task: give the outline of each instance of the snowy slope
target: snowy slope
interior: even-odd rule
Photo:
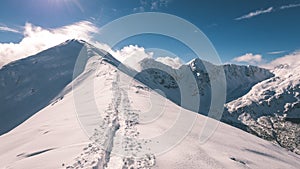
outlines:
[[[147,86],[131,78],[116,68],[120,63],[110,56],[105,56],[91,46],[87,45],[87,52],[89,60],[84,72],[60,92],[50,104],[33,115],[24,122],[9,132],[0,136],[0,168],[28,168],[32,169],[37,168],[114,168],[198,168],[297,168],[300,164],[300,159],[297,155],[269,142],[222,123],[221,122],[211,138],[204,143],[200,143],[199,134],[206,122],[216,123],[215,121],[180,107],[162,96]],[[180,141],[176,134],[166,134],[176,123],[176,133],[184,133],[184,139]],[[170,142],[173,146],[165,151],[157,151],[157,147],[163,147]],[[120,156],[114,153],[124,149],[128,156]],[[196,121],[178,121],[179,116]],[[90,106],[94,101],[97,107],[97,111]],[[157,140],[157,136],[165,136],[163,140]],[[186,131],[192,123],[194,124],[190,130]],[[87,89],[92,83],[93,90]],[[134,155],[139,155],[139,158],[133,158]],[[64,45],[76,43],[72,42]],[[74,91],[70,90],[73,86]],[[119,138],[127,138],[123,140]]]
[[[53,48],[44,51],[37,54],[11,63],[4,66],[0,71],[0,117],[0,135],[9,131],[46,106],[52,103],[54,99],[59,99],[59,93],[73,80],[73,76],[77,76],[82,72],[84,68],[79,66],[76,72],[74,72],[75,65],[78,55],[83,56],[81,62],[84,66],[88,58],[87,56],[96,53],[100,54],[104,56],[104,51],[95,48],[84,41],[76,40],[69,40]],[[111,58],[109,54],[105,58],[110,58],[116,65],[120,62]]]
[[[12,129],[37,112],[49,104],[61,91],[66,85],[72,81],[74,64],[75,64],[77,56],[83,46],[83,42],[79,41],[69,41],[54,48],[49,49],[38,54],[30,57],[13,62],[0,69],[0,117],[0,135]]]
[[[251,89],[251,91],[244,96],[227,104],[227,110],[224,115],[224,121],[231,123],[240,123],[247,126],[248,130],[252,133],[268,140],[273,141],[286,148],[299,154],[300,154],[300,72],[299,74],[300,66],[278,65],[273,71],[275,76],[256,85]]]

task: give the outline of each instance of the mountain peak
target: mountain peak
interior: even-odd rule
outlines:
[[[85,41],[80,39],[69,39],[64,42],[58,45],[59,46],[71,44],[75,44],[74,43],[85,45],[83,44],[87,44],[89,43]]]
[[[7,117],[6,119],[0,118],[0,135],[12,129],[37,112],[49,104],[53,98],[55,98],[64,88],[68,84],[72,81],[75,75],[74,74],[75,65],[79,54],[89,55],[89,51],[85,48],[83,52],[84,44],[88,42],[80,40],[72,39],[36,54],[10,63],[0,69],[0,115]],[[85,69],[80,67],[76,69],[81,72]],[[16,117],[19,112],[23,113],[16,118],[7,118],[10,117]],[[16,104],[20,108],[15,108]],[[48,88],[52,90],[44,90]]]

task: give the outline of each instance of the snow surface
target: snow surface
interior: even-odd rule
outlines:
[[[275,76],[259,83],[252,87],[249,93],[231,102],[226,105],[227,110],[224,114],[224,121],[230,123],[241,123],[247,126],[251,132],[260,137],[273,141],[282,146],[300,155],[300,95],[299,97],[300,89],[300,66],[280,65],[273,70]]]
[[[73,71],[77,56],[83,46],[83,42],[77,41],[68,41],[67,44],[62,44],[54,48],[49,49],[38,54],[27,58],[16,61],[4,66],[0,71],[0,116],[1,114],[0,123],[0,135],[9,131],[20,124],[28,118],[48,105],[64,88],[68,84],[73,80]]]
[[[91,52],[94,48],[86,44],[86,55],[90,54],[87,66],[82,74],[80,75],[52,100],[49,105],[43,108],[19,125],[0,137],[0,168],[28,168],[32,169],[37,168],[49,169],[60,168],[181,168],[298,168],[300,164],[300,159],[297,155],[271,143],[238,129],[182,108],[164,97],[156,91],[138,81],[131,78],[115,67],[121,64],[109,56],[104,56],[98,51]],[[219,126],[207,142],[200,142],[200,133],[207,122]],[[159,151],[167,145],[174,145],[164,151]],[[176,134],[167,134],[175,127]],[[95,103],[97,111],[88,105]],[[126,153],[127,156],[119,156],[117,152]],[[177,133],[182,134],[182,139],[178,139]],[[181,122],[177,117],[185,117]],[[92,85],[92,90],[86,87]],[[69,42],[62,46],[69,46]],[[160,141],[159,137],[165,138]]]

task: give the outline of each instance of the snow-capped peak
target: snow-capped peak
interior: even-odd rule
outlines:
[[[0,135],[12,129],[37,112],[46,106],[51,103],[52,99],[58,96],[61,91],[73,80],[73,75],[76,61],[79,55],[88,56],[89,54],[90,48],[86,42],[79,40],[70,40],[32,56],[9,63],[0,69],[0,113],[1,117],[0,120]],[[110,55],[103,55],[99,49],[97,51],[99,55],[111,59]],[[79,74],[84,70],[84,66],[82,69],[77,69]],[[83,57],[83,62],[86,62],[87,57]],[[114,59],[113,62],[118,63]]]

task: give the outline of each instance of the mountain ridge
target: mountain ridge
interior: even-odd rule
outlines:
[[[87,46],[83,51],[88,59],[82,73],[77,76],[67,87],[72,87],[67,91],[60,93],[60,97],[9,132],[0,136],[0,157],[1,161],[0,168],[114,168],[197,168],[201,167],[208,168],[297,168],[299,164],[299,156],[280,147],[230,126],[185,109],[183,109],[136,79],[132,78],[125,73],[138,73],[124,67],[120,70],[121,65],[117,66],[109,55],[107,56],[93,50],[92,46]],[[199,133],[208,121],[219,126],[207,142],[199,143]],[[120,150],[124,150],[125,156],[119,155]],[[157,84],[161,84],[160,79],[154,79]],[[179,121],[178,117],[191,120]],[[96,107],[90,107],[94,102]],[[158,116],[158,119],[150,119]],[[160,136],[164,137],[157,140]],[[164,150],[160,148],[169,148]],[[153,83],[147,85],[154,85]],[[165,147],[167,145],[172,147]]]
[[[0,133],[3,134],[12,129],[46,106],[62,98],[65,93],[60,94],[70,82],[83,72],[88,59],[93,56],[93,52],[97,55],[102,56],[102,60],[113,65],[122,71],[138,80],[152,89],[158,89],[162,91],[166,97],[178,105],[180,105],[187,109],[206,115],[211,104],[210,100],[211,96],[210,79],[218,76],[218,72],[207,72],[205,66],[211,67],[210,70],[218,70],[220,67],[224,69],[227,85],[227,97],[225,111],[222,117],[222,121],[249,132],[249,126],[238,119],[240,113],[232,111],[229,114],[228,106],[245,95],[252,90],[252,87],[270,79],[275,79],[279,76],[274,72],[254,66],[222,65],[214,65],[202,60],[198,58],[192,60],[178,69],[174,69],[152,59],[145,59],[140,62],[141,72],[138,72],[122,64],[108,53],[84,41],[76,40],[68,40],[68,41],[30,57],[5,65],[0,71],[1,91],[6,91],[1,93],[2,103],[0,113],[2,117]],[[43,70],[42,72],[47,72],[53,69],[57,72],[53,72],[48,75],[37,75],[35,81],[42,81],[38,77],[45,77],[44,82],[48,84],[49,88],[57,88],[55,92],[47,96],[48,89],[36,87],[32,84],[28,80],[24,82],[21,93],[27,98],[20,101],[17,100],[10,104],[6,104],[8,100],[16,98],[17,94],[9,93],[13,90],[18,89],[23,77],[18,77],[18,73],[27,72],[29,78],[40,71],[32,71],[32,69]],[[188,73],[190,79],[197,79],[191,83],[197,82],[196,86],[189,87],[186,91],[191,97],[188,99],[195,100],[200,99],[200,105],[199,109],[188,105],[181,105],[180,94],[178,83],[186,83],[186,80],[179,80]],[[69,54],[67,61],[68,65],[59,65],[55,59],[61,59],[65,57],[65,53],[60,53],[65,47],[67,48],[65,52]],[[84,60],[74,74],[75,63],[78,55],[81,55]],[[22,65],[23,69],[15,71],[13,68],[24,62],[28,62],[28,66]],[[12,78],[10,85],[5,84],[8,77]],[[19,111],[15,111],[15,104],[21,107]],[[39,91],[43,91],[40,96],[34,97]],[[46,68],[40,67],[34,67],[40,63]],[[21,105],[33,105],[29,109]],[[22,111],[30,113],[20,115]],[[47,97],[43,101],[42,96],[45,96],[45,92]],[[266,138],[256,133],[259,137]],[[50,63],[51,57],[54,63]],[[85,45],[87,48],[82,50]],[[287,146],[281,145],[292,150]],[[72,86],[67,90],[70,91]]]

